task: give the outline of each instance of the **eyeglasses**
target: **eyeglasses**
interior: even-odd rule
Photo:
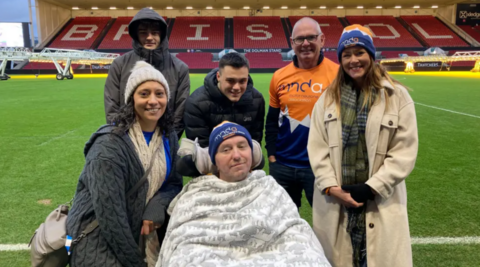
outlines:
[[[317,40],[319,35],[309,35],[311,36],[306,36],[298,37],[293,39],[294,44],[299,45],[303,44],[306,39],[309,42],[307,43],[311,43]]]

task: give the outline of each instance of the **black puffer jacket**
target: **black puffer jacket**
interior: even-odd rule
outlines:
[[[129,33],[133,40],[132,42],[133,50],[115,59],[110,67],[104,90],[104,100],[105,112],[107,123],[110,123],[119,110],[125,103],[124,95],[127,82],[133,67],[137,61],[142,60],[148,62],[161,72],[165,77],[168,83],[170,90],[170,100],[168,105],[174,113],[174,126],[179,138],[182,134],[184,129],[183,121],[183,117],[185,102],[189,95],[190,91],[190,83],[188,66],[182,61],[170,54],[168,47],[167,30],[167,24],[163,18],[156,12],[147,8],[144,8],[138,12],[129,24]],[[143,48],[139,41],[137,35],[138,27],[140,20],[150,20],[159,21],[161,28],[161,43],[158,48],[154,50],[150,50]]]
[[[70,267],[136,267],[144,265],[139,245],[142,221],[149,220],[162,225],[165,223],[166,210],[173,198],[181,191],[183,184],[183,179],[176,171],[178,140],[174,131],[171,132],[168,140],[170,147],[170,154],[172,161],[172,168],[169,176],[160,189],[145,206],[145,202],[148,189],[148,181],[126,200],[126,193],[144,176],[144,168],[128,135],[119,135],[111,132],[114,126],[104,126],[94,133],[87,144],[84,151],[86,162],[79,179],[73,205],[68,217],[66,228],[67,232],[73,239],[77,238],[90,222],[97,219],[100,226],[73,247],[70,262]]]
[[[234,103],[221,93],[217,86],[218,82],[216,75],[218,69],[213,69],[205,78],[204,85],[194,91],[187,100],[186,104],[184,117],[186,137],[192,140],[198,137],[200,146],[205,147],[209,147],[209,137],[213,128],[225,120],[239,124],[245,127],[249,132],[253,139],[261,143],[263,135],[265,110],[265,101],[262,94],[253,87],[253,82],[250,76],[248,82],[247,89],[238,102]]]

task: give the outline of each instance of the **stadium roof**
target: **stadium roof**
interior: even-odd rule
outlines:
[[[231,9],[243,9],[246,5],[250,9],[261,9],[265,6],[269,6],[270,9],[279,9],[285,6],[290,9],[298,9],[301,7],[308,9],[317,9],[321,6],[325,6],[328,8],[335,8],[340,5],[346,8],[355,8],[360,5],[366,8],[374,8],[377,6],[382,6],[382,8],[394,8],[397,4],[403,8],[411,8],[417,4],[421,8],[431,8],[433,5],[442,6],[468,2],[474,3],[479,1],[447,0],[399,0],[395,1],[375,0],[345,0],[341,1],[335,0],[325,0],[321,1],[315,0],[300,0],[296,1],[288,0],[226,0],[204,1],[182,0],[170,0],[166,1],[152,0],[56,0],[43,0],[45,1],[68,8],[77,7],[81,9],[91,9],[91,7],[97,7],[100,9],[108,9],[115,6],[118,9],[125,9],[128,7],[133,7],[136,9],[140,9],[144,7],[153,7],[153,9],[164,9],[168,6],[177,9],[184,9],[188,6],[194,9],[205,9],[208,5],[214,9],[223,9],[226,5]]]

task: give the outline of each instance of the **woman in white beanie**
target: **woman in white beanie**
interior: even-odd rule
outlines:
[[[75,241],[93,220],[98,220],[98,227],[71,247],[71,255],[70,266],[106,267],[115,266],[155,266],[167,224],[166,210],[171,201],[182,189],[182,177],[175,171],[175,164],[177,159],[178,143],[177,135],[173,129],[173,115],[167,106],[170,95],[169,87],[163,75],[146,62],[138,61],[134,67],[127,83],[125,94],[125,104],[114,120],[114,124],[101,127],[90,139],[85,148],[86,163],[79,180],[73,205],[67,221],[67,233]],[[146,179],[145,184],[140,182],[145,175]]]

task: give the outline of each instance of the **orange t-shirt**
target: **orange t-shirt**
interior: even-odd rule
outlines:
[[[291,167],[298,168],[308,168],[310,165],[308,160],[307,145],[310,122],[312,111],[317,100],[335,78],[339,68],[337,64],[324,57],[323,61],[317,66],[311,69],[301,69],[296,67],[293,62],[283,68],[276,71],[272,78],[269,91],[270,97],[269,105],[274,108],[280,108],[279,124],[280,126],[276,144],[276,158],[279,162]]]

